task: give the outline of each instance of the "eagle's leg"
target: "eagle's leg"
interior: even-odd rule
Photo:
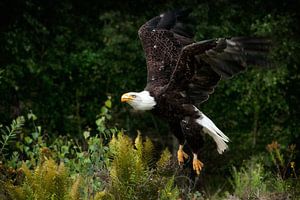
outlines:
[[[173,133],[178,140],[179,144],[179,148],[177,152],[177,157],[179,165],[182,165],[184,163],[184,159],[186,159],[188,158],[188,154],[183,151],[183,147],[185,142],[185,138],[181,128],[180,121],[171,121],[173,122],[169,122],[170,128]]]
[[[183,144],[182,146],[180,143],[179,148],[177,152],[178,164],[181,165],[184,163],[184,159],[187,159],[189,157],[188,154],[183,151]]]
[[[193,153],[193,167],[194,171],[198,174],[196,175],[199,175],[202,169],[202,168],[204,165],[198,158],[197,154],[195,153]]]
[[[203,144],[203,139],[201,134],[202,130],[202,127],[196,122],[194,117],[185,117],[181,122],[182,131],[185,133],[185,138],[187,143],[191,149],[193,154],[193,170],[199,175],[203,167],[203,163],[198,159],[198,153],[200,150]]]

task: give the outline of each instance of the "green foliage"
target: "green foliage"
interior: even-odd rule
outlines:
[[[297,171],[297,167],[295,162],[296,154],[296,145],[294,144],[290,145],[286,148],[279,144],[278,143],[277,141],[273,141],[272,143],[267,145],[267,149],[269,153],[271,161],[270,166],[271,167],[276,168],[276,172],[278,177],[284,180],[290,178],[298,178]]]
[[[8,155],[3,154],[2,161],[8,165],[14,168],[19,168],[22,164],[22,159],[26,161],[27,166],[36,166],[42,154],[42,151],[47,145],[44,139],[43,139],[41,126],[36,126],[35,122],[37,118],[32,112],[27,115],[27,118],[23,117],[24,116],[19,117],[15,120],[13,120],[11,124],[11,128],[6,127],[7,131],[7,136],[4,130],[2,130],[3,135],[2,137],[7,139],[11,139],[10,143],[11,145],[6,150],[12,152]],[[31,130],[27,129],[29,125]],[[30,123],[30,125],[27,124]]]
[[[5,156],[5,150],[7,150],[7,146],[13,142],[16,138],[18,133],[19,135],[21,130],[25,122],[25,120],[23,116],[21,116],[12,121],[12,122],[10,127],[6,126],[5,129],[3,128],[1,124],[0,125],[1,136],[0,141],[1,147],[0,145],[0,150],[1,160],[4,160]]]
[[[251,199],[258,198],[260,194],[265,193],[267,189],[265,181],[266,175],[264,171],[263,166],[255,160],[252,160],[246,164],[246,168],[242,168],[238,171],[234,166],[232,174],[233,178],[231,181],[231,183],[234,189],[234,194],[240,198],[245,199]]]
[[[109,128],[107,124],[112,118],[111,107],[112,109],[112,101],[110,96],[107,97],[109,98],[105,101],[103,106],[101,107],[100,112],[96,117],[96,121],[95,121],[97,128],[98,134],[106,140],[111,137],[111,135],[117,132],[117,129],[115,128]]]
[[[230,197],[237,197],[241,199],[274,199],[275,197],[279,199],[288,199],[286,198],[298,199],[300,196],[300,191],[298,187],[300,183],[299,179],[292,178],[286,179],[282,179],[281,174],[273,174],[269,171],[267,171],[267,163],[263,161],[267,158],[254,157],[243,164],[245,165],[238,170],[233,166],[232,174],[232,178],[230,182],[233,188],[233,195]]]
[[[10,198],[18,200],[35,200],[39,199],[52,200],[75,199],[71,197],[75,197],[73,192],[77,193],[78,187],[77,181],[73,182],[70,178],[68,172],[63,163],[57,166],[54,160],[50,159],[51,160],[45,160],[42,164],[38,165],[34,171],[31,171],[24,163],[21,169],[24,173],[25,179],[21,186],[15,186],[6,182],[6,188],[10,197]]]
[[[5,166],[3,172],[0,165],[0,181],[5,182],[8,180],[15,182],[21,182],[19,175],[13,175],[18,171],[17,169],[22,166],[22,169],[35,169],[36,173],[41,172],[36,170],[40,169],[43,164],[47,159],[51,158],[63,164],[67,167],[69,172],[67,175],[75,179],[80,172],[81,179],[74,182],[73,190],[75,190],[69,194],[72,194],[76,200],[76,196],[80,195],[80,198],[87,199],[92,199],[98,191],[104,190],[105,185],[105,181],[102,179],[108,174],[107,170],[107,166],[109,163],[109,149],[103,143],[103,137],[99,131],[99,135],[91,136],[89,129],[83,133],[83,144],[73,139],[66,137],[58,137],[52,143],[47,144],[46,138],[42,137],[43,133],[42,128],[34,123],[38,119],[33,113],[29,113],[27,117],[29,122],[31,122],[33,131],[20,126],[25,123],[25,118],[17,118],[23,120],[14,120],[11,125],[12,128],[6,128],[10,131],[26,132],[27,133],[21,136],[22,140],[16,142],[16,149],[11,155],[1,158],[1,163],[8,167],[6,170]],[[75,192],[80,185],[83,185],[80,190],[80,194]],[[101,126],[106,127],[104,130],[105,132],[107,127],[104,122]],[[16,191],[22,190],[17,186]],[[11,176],[11,171],[13,172]]]
[[[106,189],[102,199],[158,199],[177,199],[179,195],[179,190],[174,185],[174,177],[162,175],[161,172],[162,167],[168,167],[167,163],[169,162],[170,154],[165,151],[161,156],[160,160],[157,162],[160,167],[152,165],[154,159],[153,154],[153,145],[148,138],[143,143],[140,133],[137,135],[134,145],[130,138],[122,133],[117,134],[119,135],[113,137],[109,145],[112,152],[112,156],[113,160],[110,167],[110,176],[111,180],[110,184]]]
[[[161,197],[158,199],[167,200],[177,200],[179,195],[179,191],[177,187],[174,188],[174,177],[171,177],[167,182],[164,188],[160,189],[161,190],[160,193],[159,197]]]
[[[181,178],[187,179],[189,178],[174,174],[172,156],[168,149],[163,150],[158,160],[152,141],[147,137],[143,140],[140,131],[134,141],[121,132],[114,133],[108,147],[104,143],[104,135],[100,135],[92,136],[90,130],[83,131],[83,145],[78,144],[75,140],[64,137],[59,137],[48,145],[42,136],[43,132],[41,127],[35,124],[37,118],[33,113],[29,113],[27,117],[29,122],[33,123],[32,131],[26,130],[29,134],[19,146],[23,146],[25,158],[23,162],[20,153],[14,153],[11,157],[7,155],[0,165],[0,183],[6,187],[0,189],[0,197],[16,199],[41,199],[42,195],[46,199],[140,199],[144,198],[151,199],[178,199],[180,196],[202,200],[209,199],[239,198],[244,199],[267,198],[271,199],[276,195],[285,198],[289,196],[296,197],[300,196],[298,173],[298,169],[295,162],[295,144],[286,148],[275,141],[268,145],[269,158],[263,157],[259,159],[255,158],[248,161],[240,169],[233,167],[231,183],[233,190],[231,194],[220,189],[213,193],[204,191],[195,191],[191,189],[185,189],[186,186],[180,183]],[[16,125],[18,119],[12,122],[11,127],[18,127],[20,133],[25,132],[24,127]],[[102,127],[108,127],[105,122]],[[108,100],[104,106],[109,105]],[[54,160],[61,164],[57,165]],[[21,169],[17,168],[22,165]]]
[[[87,148],[85,151],[83,147],[77,146],[76,151],[74,157],[69,158],[66,164],[70,169],[73,175],[79,173],[82,178],[80,183],[86,186],[83,189],[84,199],[90,199],[95,195],[97,191],[103,190],[106,185],[106,181],[102,179],[108,175],[107,168],[109,164],[109,159],[110,151],[107,146],[104,146],[103,139],[98,136],[87,136],[87,133],[85,139],[87,143]],[[86,133],[88,132],[83,132]]]
[[[83,132],[88,146],[87,150],[82,150],[82,146],[72,146],[76,144],[69,143],[70,147],[62,143],[62,138],[56,140],[54,144],[41,148],[39,154],[39,158],[36,165],[31,165],[27,162],[23,163],[21,169],[25,175],[25,179],[23,182],[19,177],[15,178],[9,177],[1,181],[6,183],[4,194],[8,192],[12,199],[140,199],[144,197],[148,199],[176,199],[179,195],[179,190],[174,184],[174,179],[173,175],[165,172],[170,170],[170,161],[171,155],[166,149],[155,165],[154,147],[150,139],[146,138],[144,142],[139,132],[134,144],[130,138],[120,133],[112,138],[109,147],[103,146],[102,139],[97,136],[91,137],[88,132]],[[62,161],[60,165],[56,165],[55,161],[51,158]],[[75,154],[68,155],[72,153],[71,146],[76,149]],[[21,184],[14,185],[13,182],[21,182]],[[28,169],[28,164],[33,170]],[[9,166],[12,163],[6,161]],[[8,171],[5,170],[3,176]]]

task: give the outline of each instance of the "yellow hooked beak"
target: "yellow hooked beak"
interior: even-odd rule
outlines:
[[[131,101],[135,98],[128,93],[124,93],[126,94],[123,94],[121,98],[121,102],[126,102]]]

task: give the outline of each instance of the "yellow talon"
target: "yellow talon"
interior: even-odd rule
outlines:
[[[202,169],[204,165],[199,159],[198,161],[197,154],[192,154],[194,155],[193,162],[193,168],[196,172],[198,176],[199,175],[201,170],[202,170]]]
[[[187,159],[189,157],[188,154],[186,154],[183,150],[183,145],[179,145],[179,148],[177,152],[177,156],[179,165],[182,165],[184,163],[184,159]]]

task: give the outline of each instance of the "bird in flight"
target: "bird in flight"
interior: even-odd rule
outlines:
[[[206,101],[213,92],[221,79],[227,79],[243,71],[245,71],[248,65],[267,66],[268,64],[266,57],[269,50],[270,40],[265,38],[251,37],[242,37],[220,38],[198,41],[193,40],[193,35],[184,21],[190,13],[181,10],[179,11],[169,11],[153,18],[140,27],[138,34],[144,49],[147,65],[147,84],[143,91],[139,92],[129,92],[122,95],[121,102],[126,102],[136,110],[150,111],[155,115],[165,120],[169,125],[171,132],[177,137],[179,144],[179,148],[177,152],[178,165],[182,165],[188,156],[183,150],[184,144],[188,145],[192,152],[193,156],[193,170],[199,175],[203,165],[199,157],[199,151],[203,144],[202,134],[208,134],[215,141],[218,153],[222,154],[228,147],[229,138],[199,109],[199,105]]]

